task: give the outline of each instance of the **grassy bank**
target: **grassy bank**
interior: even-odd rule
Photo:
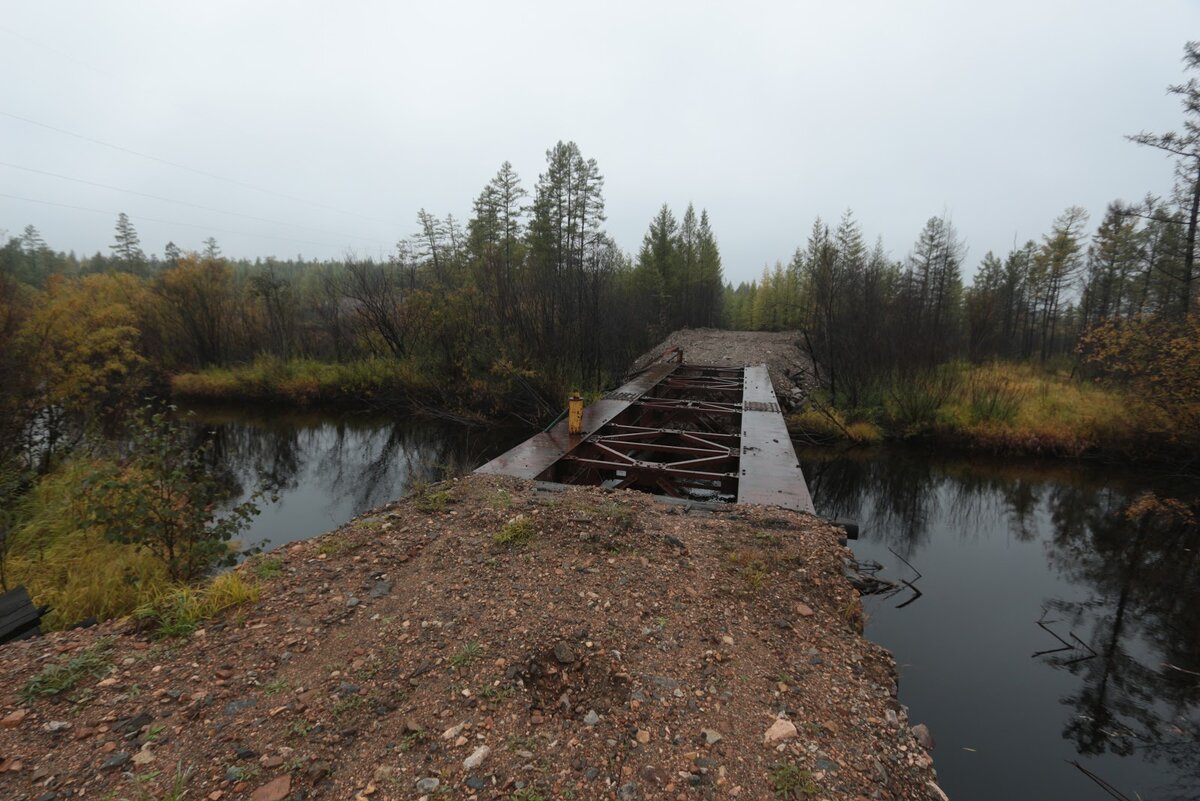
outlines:
[[[95,462],[84,458],[69,460],[39,481],[14,509],[15,524],[7,536],[4,576],[9,588],[24,585],[37,605],[51,608],[42,621],[43,629],[62,629],[89,618],[103,620],[133,615],[150,628],[168,634],[184,633],[200,621],[228,607],[256,597],[257,587],[236,571],[193,585],[172,581],[165,563],[144,546],[112,541],[99,526],[91,523],[86,493],[82,492],[97,466]]]
[[[213,367],[197,372],[176,375],[170,380],[173,394],[191,399],[216,401],[239,400],[289,404],[298,406],[395,400],[431,392],[434,388],[428,376],[410,362],[382,359],[371,359],[340,363],[331,363],[305,359],[283,360],[261,356],[252,362],[232,367]]]
[[[566,394],[548,385],[544,378],[506,363],[496,364],[491,371],[466,378],[449,376],[443,370],[414,361],[377,358],[336,363],[305,359],[284,360],[261,356],[250,363],[229,367],[214,367],[196,372],[177,374],[170,379],[171,393],[179,398],[204,402],[243,401],[299,407],[401,407],[482,420],[501,416],[512,410],[533,408],[542,416],[555,412],[544,400]]]
[[[818,441],[848,441],[866,443],[897,439],[918,440],[1003,454],[1034,454],[1076,458],[1095,453],[1110,453],[1139,458],[1162,458],[1180,449],[1179,434],[1161,412],[1129,394],[1072,376],[1063,371],[1043,370],[1031,365],[996,363],[984,365],[950,364],[930,372],[894,378],[871,389],[866,401],[853,408],[833,408],[817,399],[806,409],[787,419],[793,434]]]

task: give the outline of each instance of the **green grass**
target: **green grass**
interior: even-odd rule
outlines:
[[[142,624],[147,625],[157,637],[178,637],[190,635],[205,621],[230,608],[257,601],[262,590],[256,585],[248,582],[236,571],[220,575],[206,585],[199,587],[185,586],[174,586],[159,592],[135,611],[134,615]]]
[[[818,789],[812,780],[812,775],[810,771],[803,769],[793,763],[785,763],[774,766],[768,777],[773,791],[776,797],[782,799],[799,799],[803,797],[816,795]]]
[[[46,666],[27,681],[20,691],[21,699],[27,703],[31,703],[37,699],[59,695],[72,689],[85,679],[99,680],[111,672],[112,656],[112,641],[104,638],[87,650],[69,660],[57,662]]]
[[[507,523],[493,538],[495,544],[505,546],[520,546],[528,544],[535,537],[535,531],[533,522],[523,515],[519,515]]]
[[[516,791],[510,797],[510,801],[546,801],[546,797],[534,788],[528,787]]]
[[[447,506],[454,499],[452,494],[449,490],[438,489],[433,485],[423,482],[414,482],[410,491],[410,495],[417,509],[423,512],[432,513],[444,511]]]
[[[450,664],[455,667],[465,667],[470,665],[482,656],[483,651],[481,645],[477,642],[472,641],[467,643],[449,659]]]
[[[261,556],[252,561],[252,569],[254,573],[259,579],[266,580],[279,576],[282,572],[283,561],[277,557]]]

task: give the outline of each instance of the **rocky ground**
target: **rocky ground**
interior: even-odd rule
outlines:
[[[811,516],[752,506],[713,512],[664,504],[642,494],[575,488],[552,492],[507,478],[472,476],[367,514],[322,537],[290,545],[239,569],[264,585],[260,602],[233,609],[185,639],[157,639],[120,621],[0,647],[0,797],[14,801],[77,798],[178,800],[389,799],[942,799],[929,758],[897,700],[892,656],[860,637],[861,606],[842,573],[847,551],[836,529]]]
[[[684,349],[684,363],[723,366],[742,366],[767,363],[777,397],[786,409],[798,404],[814,381],[811,361],[800,347],[801,335],[798,331],[772,332],[731,331],[715,329],[682,329],[672,333],[668,338],[635,361],[633,370],[639,370],[660,359],[665,352],[678,347]]]

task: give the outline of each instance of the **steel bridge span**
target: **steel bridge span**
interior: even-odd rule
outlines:
[[[480,467],[476,472],[507,475],[546,482],[628,488],[676,498],[767,505],[812,513],[814,508],[765,365],[734,368],[660,362],[583,410],[581,433],[571,434],[566,419]]]

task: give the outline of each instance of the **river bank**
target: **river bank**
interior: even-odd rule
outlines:
[[[860,637],[857,596],[843,577],[838,531],[812,517],[759,507],[690,513],[640,494],[576,488],[550,494],[511,480],[471,476],[364,515],[330,534],[283,548],[240,570],[261,583],[260,599],[227,612],[185,640],[158,642],[120,622],[11,645],[0,651],[1,787],[7,797],[36,799],[51,791],[130,792],[137,785],[159,797],[177,782],[195,797],[280,799],[303,788],[309,797],[416,798],[446,787],[454,798],[702,798],[712,792],[742,797],[937,798],[934,773],[895,696],[895,664],[886,651]],[[71,661],[89,666],[75,685],[41,698],[29,682],[51,665]]]

